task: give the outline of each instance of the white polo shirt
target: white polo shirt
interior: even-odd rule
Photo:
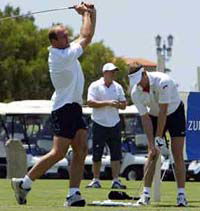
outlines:
[[[103,77],[98,80],[92,83],[91,84],[88,89],[88,93],[87,100],[95,100],[100,101],[109,100],[126,101],[125,95],[122,86],[118,83],[114,81],[113,82],[108,88],[105,84],[104,79]],[[106,107],[97,108],[93,108],[92,116],[91,117],[93,121],[105,127],[114,127],[120,120],[118,109],[110,106],[104,106]]]
[[[80,104],[82,104],[82,97],[84,85],[84,76],[79,62],[78,59],[83,52],[83,50],[79,43],[75,43],[74,42],[70,44],[70,47],[63,49],[59,49],[51,47],[49,47],[49,56],[48,60],[50,76],[53,85],[55,89],[55,91],[51,99],[53,102],[53,106],[52,110],[55,110],[61,107],[67,103],[71,103],[76,102]]]
[[[146,72],[149,79],[150,84],[150,88],[149,92],[147,92],[143,91],[142,87],[138,86],[134,86],[131,91],[131,97],[133,102],[136,106],[141,116],[147,113],[148,113],[154,116],[158,116],[159,112],[159,104],[168,104],[168,108],[167,115],[168,115],[174,112],[178,107],[181,101],[175,82],[171,79],[168,75],[161,72]],[[148,110],[148,106],[149,108],[151,110]]]

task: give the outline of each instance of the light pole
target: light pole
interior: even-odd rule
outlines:
[[[158,34],[155,38],[157,55],[157,71],[163,72],[167,72],[171,70],[165,68],[165,63],[169,60],[172,55],[172,51],[173,39],[174,39],[172,35],[168,35],[167,40],[167,46],[165,40],[162,43],[162,37],[159,35]]]

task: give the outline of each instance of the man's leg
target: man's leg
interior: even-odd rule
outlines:
[[[100,178],[100,175],[101,161],[96,161],[98,162],[94,161],[93,162],[93,168],[92,166],[93,170],[93,178],[97,180],[101,179]]]
[[[112,184],[111,188],[114,189],[126,189],[126,185],[123,185],[119,179],[118,176],[119,178],[121,163],[120,165],[120,160],[112,160],[111,163],[112,172],[112,176],[113,180],[112,179]]]
[[[121,144],[121,122],[118,122],[114,127],[110,128],[110,136],[108,140],[107,139],[107,144],[110,150],[111,157],[111,161],[112,175],[113,180],[117,180],[120,172],[120,166],[121,168],[120,160],[122,159]]]
[[[148,158],[145,164],[144,169],[144,187],[148,187],[151,188],[152,184],[155,171],[156,163],[159,155],[158,151],[157,154],[154,156],[152,156],[150,152],[148,155]]]
[[[141,195],[139,200],[137,202],[138,205],[146,205],[150,204],[150,193],[152,184],[155,171],[156,163],[159,156],[159,152],[156,148],[156,154],[152,154],[152,152],[149,152],[148,154],[148,158],[145,164],[144,169],[144,177],[143,175],[144,182],[144,186],[142,195]]]
[[[73,140],[72,141],[71,145],[73,149],[73,157],[70,170],[70,188],[79,188],[80,184],[83,175],[85,156],[86,158],[88,148],[87,147],[87,131],[84,129],[79,129],[76,133],[76,134]]]
[[[70,173],[69,190],[68,197],[67,195],[66,201],[64,204],[65,207],[72,206],[78,206],[82,207],[85,206],[85,199],[82,198],[81,195],[79,187],[80,187],[81,180],[83,175],[84,165],[85,158],[87,154],[87,144],[86,140],[87,136],[87,131],[84,129],[79,129],[76,133],[74,138],[71,143],[71,145],[73,149],[73,156],[70,168]]]
[[[144,188],[143,193],[147,193],[150,196],[151,187],[153,182],[153,179],[155,172],[156,165],[159,155],[160,152],[155,147],[155,152],[153,152],[148,149],[148,158],[145,164],[144,169],[144,174],[143,178],[144,182]],[[153,128],[153,131],[154,137],[157,129],[157,117],[149,115],[151,119]]]
[[[50,152],[43,156],[39,162],[35,164],[31,170],[27,174],[29,178],[33,181],[41,176],[52,166],[57,162],[65,157],[67,151],[71,140],[66,138],[55,136],[54,135],[53,146]]]
[[[87,188],[101,188],[100,177],[101,161],[93,161],[92,169],[93,173],[93,178],[91,182],[85,187]]]
[[[172,150],[173,156],[175,163],[175,171],[177,183],[177,187],[180,188],[184,188],[185,186],[185,165],[183,155],[184,141],[184,137],[173,137],[171,143]]]
[[[112,177],[113,179],[117,179],[119,175],[120,169],[120,165],[121,167],[119,159],[118,161],[111,161],[112,175]]]
[[[93,172],[93,178],[91,182],[85,187],[87,188],[101,188],[100,179],[100,175],[101,161],[95,161],[93,160],[92,170]]]
[[[93,178],[91,182],[85,187],[87,188],[101,188],[100,179],[100,175],[101,161],[94,161],[93,159],[92,171],[93,169]]]
[[[92,148],[93,152],[92,151],[93,157],[93,164],[92,168],[93,172],[93,180],[85,187],[90,188],[101,188],[100,180],[100,176],[101,160],[105,144],[105,140],[107,139],[107,128],[100,125],[94,122],[93,123],[92,129],[93,135],[93,144]]]
[[[111,188],[116,189],[126,189],[126,186],[122,184],[118,177],[119,177],[121,164],[120,165],[121,158],[122,160],[121,142],[121,122],[120,122],[115,125],[115,126],[110,128],[109,131],[110,136],[109,137],[106,142],[110,150],[111,159],[112,177],[113,178]]]
[[[40,161],[33,166],[33,167],[24,178],[12,178],[11,184],[13,189],[14,190],[16,199],[19,204],[26,204],[26,197],[31,188],[31,185],[34,180],[38,178],[42,175],[53,165],[58,161],[65,157],[66,152],[67,152],[70,141],[70,139],[54,136],[53,145],[53,146],[50,152],[43,156]]]
[[[177,195],[177,206],[187,206],[188,204],[186,197],[185,190],[185,182],[186,178],[185,173],[185,166],[183,154],[184,142],[184,137],[173,137],[172,140],[171,145],[173,156],[175,163],[175,170],[177,185],[178,190]]]

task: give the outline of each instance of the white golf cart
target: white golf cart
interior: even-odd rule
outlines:
[[[192,178],[197,181],[200,181],[200,160],[193,160],[195,161],[191,161],[188,166],[187,171],[187,173],[188,179]]]
[[[27,168],[29,169],[39,160],[41,156],[47,153],[51,148],[53,135],[51,129],[50,115],[51,107],[51,102],[44,100],[27,100],[23,101],[15,101],[4,105],[4,110],[2,114],[3,129],[1,129],[0,141],[2,145],[9,139],[21,140],[23,146],[26,150],[27,156]],[[68,178],[68,159],[64,158],[47,171],[44,176],[53,176],[61,178]]]
[[[51,149],[53,136],[51,128],[50,116],[51,108],[51,102],[47,100],[27,100],[23,101],[17,101],[6,104],[6,108],[4,107],[3,121],[5,130],[1,131],[0,139],[4,144],[9,138],[14,139],[20,139],[22,142],[27,154],[27,165],[29,170],[36,162],[39,158]],[[128,180],[142,179],[143,175],[143,169],[147,154],[147,140],[142,128],[140,116],[135,106],[127,106],[126,110],[120,110],[120,115],[122,123],[122,149],[123,155],[120,174]],[[85,163],[84,178],[92,178],[92,142],[91,117],[92,109],[87,107],[83,107],[83,111],[86,122],[88,126],[88,141],[89,153],[86,158]],[[56,164],[46,172],[45,176],[55,175],[56,177],[67,178],[69,166],[72,156],[70,149],[65,158]],[[111,177],[110,156],[108,148],[105,148],[104,154],[102,159],[101,174],[102,178],[110,179]]]
[[[6,153],[4,145],[5,145],[4,140],[3,142],[3,137],[2,137],[4,133],[4,120],[3,122],[4,111],[6,107],[6,103],[0,103],[0,178],[5,178],[6,176]]]

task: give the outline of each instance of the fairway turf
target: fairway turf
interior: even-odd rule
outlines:
[[[185,208],[180,208],[176,207],[176,186],[175,182],[163,182],[161,186],[161,202],[157,203],[152,202],[150,206],[146,207],[100,207],[94,206],[96,207],[87,206],[83,208],[64,208],[63,205],[66,195],[68,187],[68,180],[37,180],[34,184],[32,190],[28,196],[28,201],[27,205],[18,205],[15,200],[13,192],[10,185],[10,180],[6,179],[0,179],[0,211],[62,211],[66,210],[79,211],[106,211],[104,210],[113,211],[139,211],[143,210],[170,211],[174,210],[175,211],[200,211],[200,183],[194,182],[187,183],[187,189],[186,187],[188,202],[189,200],[189,207]],[[81,192],[84,197],[87,201],[87,203],[97,200],[108,200],[108,194],[110,191],[111,181],[106,180],[102,181],[102,189],[88,189],[84,187],[91,181],[87,180],[83,180],[81,187]],[[127,185],[128,189],[126,191],[129,195],[134,196],[138,196],[138,191],[137,191],[140,181],[135,182],[133,181],[127,181],[123,180],[123,183]]]

